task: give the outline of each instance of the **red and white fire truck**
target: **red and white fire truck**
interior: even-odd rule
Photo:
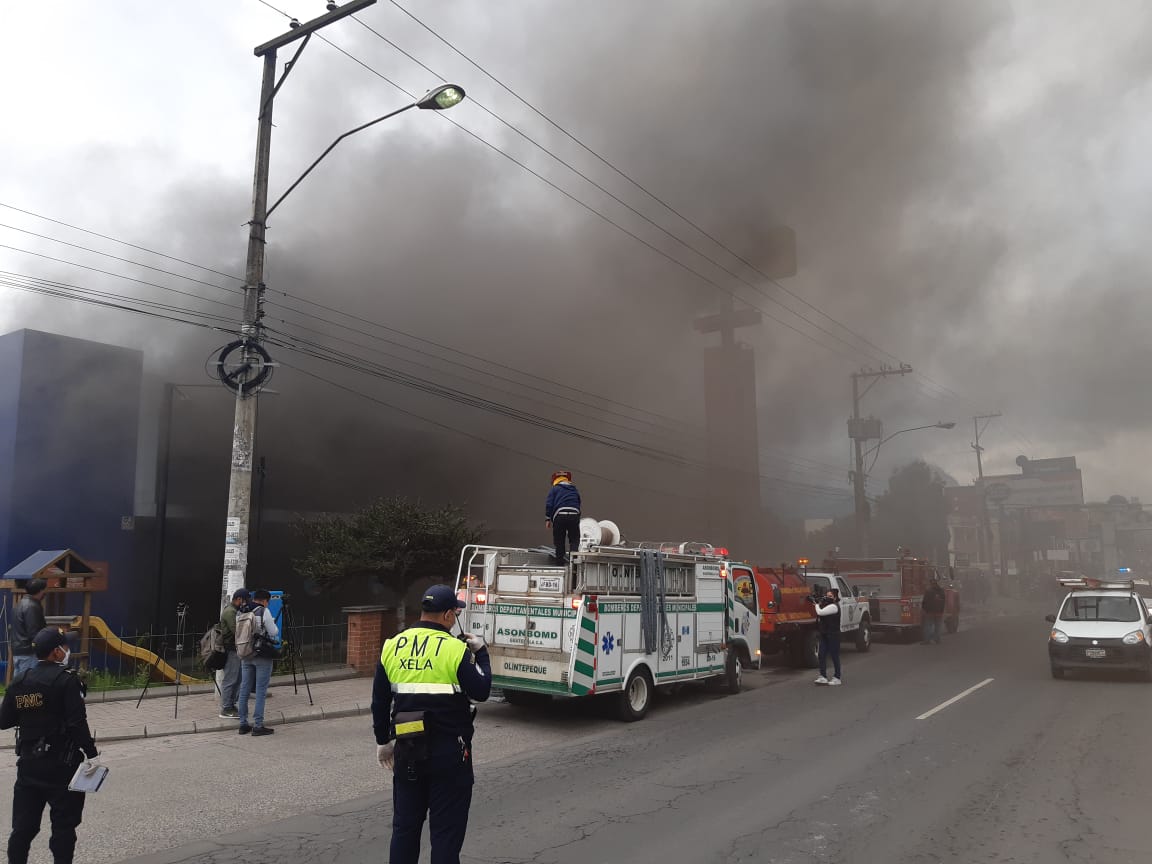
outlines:
[[[836,558],[825,560],[825,568],[837,573],[857,591],[861,599],[868,601],[872,629],[877,632],[894,632],[911,639],[922,634],[923,615],[921,607],[923,596],[932,578],[937,578],[945,592],[946,602],[944,623],[948,633],[955,633],[959,626],[960,596],[948,577],[947,571],[926,560],[917,558],[902,548],[898,557],[858,559]]]

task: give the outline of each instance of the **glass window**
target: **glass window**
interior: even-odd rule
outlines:
[[[736,600],[753,612],[758,612],[755,599],[755,584],[752,574],[745,570],[734,570],[732,579]]]
[[[1096,621],[1119,622],[1138,622],[1142,620],[1140,605],[1133,597],[1100,596],[1072,596],[1067,599],[1059,617],[1063,621]]]

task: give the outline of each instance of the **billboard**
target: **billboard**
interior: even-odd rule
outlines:
[[[1084,504],[1082,478],[1079,470],[1069,472],[1054,472],[1029,475],[1009,475],[983,478],[987,489],[996,488],[997,498],[1003,498],[1002,502],[991,500],[993,496],[989,495],[988,507],[994,510],[1001,506],[1011,509],[1046,507],[1078,507]]]

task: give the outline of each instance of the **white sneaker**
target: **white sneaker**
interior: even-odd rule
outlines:
[[[831,686],[838,686],[842,684],[841,678],[834,677],[827,683]]]
[[[815,678],[814,684],[828,684],[829,680],[824,676],[822,675],[816,679]]]

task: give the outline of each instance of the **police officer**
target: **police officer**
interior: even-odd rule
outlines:
[[[17,728],[17,774],[14,788],[12,826],[8,847],[8,864],[27,864],[31,843],[38,833],[45,804],[50,807],[51,835],[49,844],[55,864],[72,864],[76,840],[76,828],[81,823],[85,797],[83,793],[68,791],[69,781],[85,757],[96,758],[98,752],[88,726],[84,701],[85,687],[66,667],[69,655],[65,636],[58,628],[48,627],[39,631],[32,640],[38,664],[17,677],[8,688],[0,708],[0,729]]]
[[[417,864],[423,822],[430,813],[431,864],[457,864],[465,836],[473,784],[472,744],[474,711],[469,700],[486,701],[491,691],[491,666],[484,639],[467,633],[456,639],[450,631],[465,604],[457,599],[452,587],[434,584],[423,595],[421,621],[385,642],[374,680],[372,710],[378,762],[393,771],[393,826],[389,864]]]

